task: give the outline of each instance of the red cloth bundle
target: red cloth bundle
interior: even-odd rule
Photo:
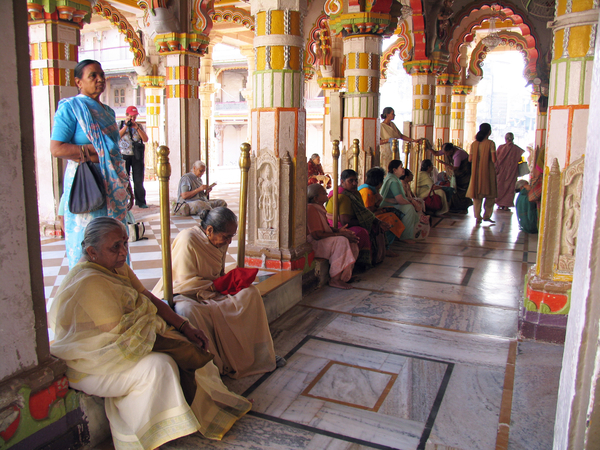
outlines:
[[[255,280],[259,269],[235,268],[233,270],[213,281],[214,286],[216,291],[222,294],[234,295],[243,289],[249,287]]]

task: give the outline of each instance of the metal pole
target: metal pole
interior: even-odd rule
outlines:
[[[243,268],[245,263],[245,247],[246,225],[248,191],[248,173],[251,164],[250,155],[251,146],[247,143],[243,143],[240,147],[241,153],[239,161],[239,165],[241,170],[240,195],[239,214],[238,237],[238,267]]]
[[[339,215],[338,198],[339,174],[339,159],[340,153],[339,144],[339,140],[334,140],[332,148],[333,166],[333,193],[332,197],[333,203],[333,227],[336,228],[338,227],[338,219]]]
[[[165,146],[159,146],[158,151],[157,175],[159,180],[159,192],[160,212],[162,257],[163,273],[163,294],[164,298],[173,309],[174,307],[173,296],[172,273],[171,246],[170,223],[169,192],[169,181],[171,173],[171,167],[169,161],[169,148]]]
[[[394,139],[392,143],[392,147],[393,157],[394,160],[398,160],[400,159],[399,152],[399,144],[397,139]]]
[[[358,173],[359,169],[359,159],[360,147],[359,140],[354,138],[352,148],[353,161],[352,166],[353,164],[353,170]]]
[[[206,171],[205,173],[206,175],[206,185],[210,187],[209,176],[209,124],[209,120],[205,118],[205,157],[205,162],[204,160],[206,167],[205,166]],[[208,199],[210,198],[210,194],[208,191],[206,194],[206,198]]]

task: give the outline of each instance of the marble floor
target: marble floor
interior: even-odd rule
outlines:
[[[473,217],[457,215],[435,220],[428,240],[410,245],[394,243],[393,250],[401,256],[386,259],[381,265],[358,275],[353,290],[345,291],[326,287],[305,295],[301,302],[270,325],[277,353],[286,357],[289,364],[271,373],[237,380],[224,378],[229,388],[253,400],[253,410],[234,425],[223,441],[214,442],[195,434],[163,445],[161,449],[329,449],[334,450],[381,449],[551,449],[562,346],[518,340],[517,325],[525,273],[535,260],[537,237],[519,231],[514,211],[494,213],[495,224],[476,225]],[[155,277],[147,276],[144,281],[150,284]],[[108,442],[98,448],[112,448]]]

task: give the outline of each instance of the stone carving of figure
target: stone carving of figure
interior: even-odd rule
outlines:
[[[275,180],[273,180],[272,170],[270,164],[265,164],[261,175],[258,179],[258,186],[257,186],[259,194],[258,200],[259,222],[262,228],[268,228],[273,227],[273,222],[275,218],[275,214],[277,209],[277,200],[276,196],[277,190],[277,184]]]
[[[429,55],[436,50],[442,51],[446,51],[446,45],[445,41],[448,35],[448,32],[450,28],[450,18],[454,13],[452,7],[455,0],[437,0],[428,8],[428,12],[426,18],[426,31],[427,47]]]
[[[583,181],[583,176],[580,176],[575,191],[568,194],[565,199],[565,207],[566,215],[564,225],[564,238],[566,246],[570,256],[574,256],[580,216],[580,203]]]

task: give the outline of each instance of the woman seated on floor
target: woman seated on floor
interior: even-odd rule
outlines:
[[[538,214],[536,202],[530,202],[528,196],[532,186],[525,180],[518,180],[515,187],[515,191],[518,195],[516,203],[516,209],[519,226],[522,231],[532,234],[538,233]]]
[[[360,251],[357,263],[359,263],[367,268],[382,261],[386,253],[385,244],[385,231],[390,230],[390,225],[380,220],[370,211],[365,207],[361,195],[357,192],[358,182],[358,177],[356,172],[351,169],[346,169],[340,174],[341,184],[338,190],[339,223],[343,226],[345,225],[354,231],[354,227],[360,227],[365,231],[355,232],[359,238],[359,247]],[[331,197],[327,204],[328,220],[333,213],[333,202]],[[368,241],[370,245],[370,251],[365,254],[364,249],[366,248],[364,234],[368,233]]]
[[[442,204],[442,208],[434,212],[435,216],[440,216],[449,211],[449,206],[446,194],[442,186],[435,184],[431,176],[434,167],[432,161],[428,159],[424,159],[421,164],[421,172],[418,181],[416,192],[419,198],[424,199],[429,196],[430,192],[432,192],[440,196]]]
[[[386,232],[387,250],[396,238],[400,238],[405,228],[401,220],[403,213],[394,208],[379,208],[383,199],[379,192],[385,177],[385,170],[379,167],[375,167],[367,171],[365,183],[358,188],[364,203],[365,207],[375,214],[377,218],[390,225],[390,230]]]
[[[329,286],[344,289],[352,289],[348,282],[351,278],[354,264],[359,253],[357,236],[345,226],[339,229],[330,227],[327,221],[325,208],[323,206],[328,197],[325,188],[319,184],[313,184],[308,187],[307,194],[307,240],[312,246],[316,257],[323,258],[329,260],[330,266],[329,273],[330,277]]]
[[[193,325],[205,331],[208,338],[208,350],[215,355],[214,361],[221,373],[236,379],[255,374],[269,372],[285,364],[285,360],[275,356],[274,350],[263,301],[258,289],[252,285],[239,291],[234,295],[223,295],[215,291],[213,281],[224,275],[224,266],[228,247],[237,231],[237,218],[231,210],[225,207],[219,207],[211,210],[204,210],[199,213],[201,225],[186,229],[179,233],[172,244],[172,274],[175,311],[188,318]],[[152,291],[159,297],[163,295],[163,282],[162,277]]]
[[[146,289],[125,262],[128,254],[128,235],[125,226],[113,217],[97,217],[87,225],[82,244],[83,256],[62,282],[48,314],[49,323],[55,334],[50,353],[66,362],[70,386],[87,394],[105,397],[105,410],[110,423],[114,445],[117,450],[126,448],[153,449],[169,441],[199,431],[208,439],[221,439],[231,426],[251,408],[250,402],[228,390],[221,381],[218,370],[212,361],[212,355],[206,351],[207,339],[204,332],[192,326]]]
[[[420,217],[415,208],[421,208],[421,204],[414,199],[410,199],[406,196],[403,185],[399,177],[403,176],[405,171],[400,160],[392,160],[388,166],[388,172],[380,191],[383,198],[384,199],[380,207],[393,207],[401,211],[404,215],[402,219],[405,229],[400,238],[402,240],[410,242],[415,238],[416,230]]]

